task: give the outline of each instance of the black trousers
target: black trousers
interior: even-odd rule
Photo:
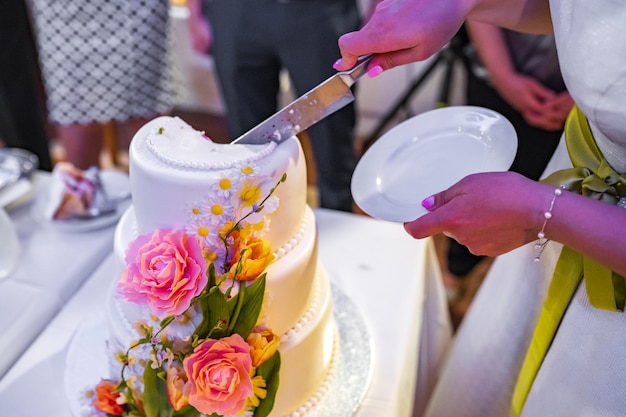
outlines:
[[[287,70],[297,96],[302,95],[321,82],[337,72],[331,66],[340,56],[337,41],[340,35],[358,29],[360,22],[360,14],[355,0],[204,0],[204,11],[210,22],[213,34],[212,54],[215,61],[219,83],[227,111],[228,126],[233,139],[278,111],[279,73],[283,68]],[[354,147],[355,105],[351,104],[308,129],[316,167],[317,183],[322,207],[347,211],[352,211],[352,199],[350,189],[351,178],[356,162]]]
[[[533,180],[538,180],[556,149],[562,134],[562,130],[554,131],[548,131],[533,127],[528,125],[520,114],[501,98],[495,90],[483,80],[469,73],[467,89],[467,104],[493,109],[509,119],[514,127],[518,136],[518,149],[510,170],[521,174]],[[483,257],[474,255],[464,246],[460,244],[453,239],[449,239],[450,246],[447,257],[448,269],[454,275],[462,277],[469,273]]]
[[[0,4],[0,37],[1,41],[0,54],[0,137],[8,147],[15,147],[25,149],[37,155],[41,169],[50,171],[52,167],[43,101],[39,87],[35,47],[33,41],[29,17],[25,2],[21,0],[3,0]]]

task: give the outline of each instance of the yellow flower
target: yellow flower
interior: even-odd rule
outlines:
[[[261,375],[257,375],[252,378],[253,391],[253,395],[246,399],[246,405],[245,409],[252,407],[257,408],[260,404],[260,400],[265,399],[267,394],[266,386],[266,382]]]
[[[221,238],[226,238],[228,233],[230,232],[231,233],[227,236],[233,236],[239,233],[235,230],[231,230],[235,227],[235,222],[231,221],[226,221],[223,226],[220,228],[218,233]]]
[[[239,281],[251,281],[260,276],[274,259],[274,256],[268,241],[263,239],[253,238],[246,242],[239,242],[234,252],[230,270],[230,277]],[[240,272],[236,272],[240,267]]]
[[[136,320],[138,321],[133,322],[133,327],[137,333],[141,338],[145,337],[152,332],[152,327],[148,325],[145,321],[141,320]]]
[[[251,350],[250,354],[252,359],[252,366],[257,367],[272,357],[279,347],[280,342],[280,338],[271,331],[271,329],[265,327],[257,326],[249,336],[246,341],[250,346]]]
[[[263,191],[260,185],[254,182],[250,181],[245,181],[241,186],[238,191],[238,197],[240,201],[244,207],[251,207],[255,204],[260,203],[263,197]]]

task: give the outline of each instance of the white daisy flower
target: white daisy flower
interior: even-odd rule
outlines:
[[[236,190],[242,174],[240,170],[233,170],[229,172],[221,174],[219,180],[212,185],[211,189],[217,196],[224,197],[230,197]]]
[[[214,246],[214,242],[219,239],[215,230],[210,221],[211,219],[209,215],[202,211],[197,215],[191,217],[185,227],[185,232],[196,237],[203,247]]]
[[[252,223],[252,237],[256,238],[260,238],[269,232],[270,228],[270,219],[264,216],[262,216],[261,220],[255,223]]]
[[[253,163],[246,164],[241,166],[239,170],[239,173],[245,178],[247,178],[256,177],[260,171],[260,169],[258,165],[252,162]]]
[[[233,213],[234,209],[232,205],[232,201],[227,196],[217,195],[208,197],[202,208],[203,213],[205,213],[209,223],[212,226],[220,226],[230,219]]]

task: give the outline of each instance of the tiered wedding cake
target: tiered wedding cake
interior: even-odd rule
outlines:
[[[117,225],[114,248],[119,269],[107,303],[111,373],[96,387],[94,401],[96,409],[113,415],[234,416],[264,416],[305,415],[307,410],[319,400],[332,377],[338,342],[333,316],[329,280],[318,262],[315,216],[306,203],[306,174],[304,154],[296,137],[282,144],[250,145],[216,144],[178,118],[159,117],[138,130],[130,146],[130,178],[133,204]]]

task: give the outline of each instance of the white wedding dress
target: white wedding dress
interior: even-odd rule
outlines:
[[[561,249],[559,244],[550,241],[538,264],[532,260],[536,254],[532,243],[500,257],[494,263],[456,336],[426,412],[427,417],[500,417],[509,415],[512,393]],[[590,306],[583,283],[578,289],[568,309],[526,401],[522,416],[626,416],[626,314],[600,310]],[[614,0],[551,0],[550,4],[562,71],[569,91],[589,120],[599,148],[612,167],[619,173],[626,172],[626,3]],[[546,169],[546,174],[572,166],[563,142]]]

